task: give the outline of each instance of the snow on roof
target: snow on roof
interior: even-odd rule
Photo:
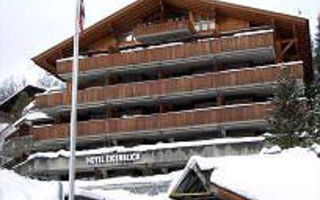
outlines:
[[[24,121],[25,120],[24,116],[22,117],[17,120],[12,124],[10,124],[4,128],[1,132],[0,139],[0,151],[2,150],[3,142],[4,144],[5,139],[18,130],[18,125]]]
[[[34,112],[30,112],[25,115],[25,119],[31,121],[37,120],[40,119],[51,119],[51,117],[49,117],[46,113],[37,111],[32,111]]]
[[[7,123],[0,123],[0,134],[2,130],[6,128],[9,124]]]
[[[1,127],[0,126],[0,130],[2,134],[0,136],[0,151],[1,149],[5,139],[11,135],[13,133],[18,130],[20,124],[26,120],[33,121],[39,119],[50,119],[50,117],[46,114],[42,112],[26,110],[24,115],[15,121],[14,123],[7,126],[3,129],[1,131]]]
[[[38,94],[41,90],[42,92],[45,91],[43,88],[40,88],[36,86],[32,85],[27,85],[22,88],[16,91],[1,102],[0,101],[0,106],[4,105],[7,102],[15,96],[22,92],[23,91],[29,88],[33,89],[38,91]]]
[[[35,107],[35,101],[30,102],[23,110],[23,113],[25,113],[29,111]]]
[[[76,182],[76,186],[80,188],[87,189],[98,188],[102,186],[108,186],[110,190],[111,190],[116,187],[111,187],[117,185],[132,184],[141,183],[139,184],[146,183],[150,183],[155,184],[161,182],[170,182],[177,177],[180,176],[182,171],[175,171],[168,174],[163,174],[150,176],[140,177],[132,177],[128,176],[112,178],[97,180],[85,181],[81,180],[77,180]]]
[[[12,171],[6,170],[4,169],[0,170],[0,200],[11,200],[15,199],[22,200],[59,200],[59,186],[58,182],[47,182],[35,180],[27,178],[20,176]]]
[[[320,145],[314,145],[310,148],[304,148],[298,147],[276,153],[278,147],[274,148],[269,151],[264,150],[261,154],[257,155],[239,156],[230,156],[215,158],[205,158],[197,156],[190,159],[184,172],[193,165],[197,163],[201,170],[212,170],[210,182],[219,186],[227,189],[252,200],[302,200],[300,199],[316,200],[320,200],[320,160],[317,154],[320,149]],[[178,180],[171,184],[170,190],[177,186]]]
[[[127,190],[120,188],[127,188],[139,184],[145,184],[154,185],[160,184],[164,182],[170,182],[177,177],[181,175],[181,171],[175,171],[177,172],[172,172],[168,174],[155,175],[151,176],[139,177],[128,177],[130,176],[104,179],[100,180],[92,180],[86,181],[80,180],[76,180],[75,184],[76,190],[76,194],[84,196],[91,197],[95,199],[116,200],[124,199],[137,200],[169,200],[168,196],[166,192],[156,191],[153,195],[145,193],[134,193]],[[63,182],[64,194],[67,195],[68,189],[68,182]]]
[[[265,137],[246,137],[242,138],[228,138],[216,139],[206,140],[182,142],[166,143],[159,143],[152,145],[141,145],[129,148],[122,146],[118,146],[106,148],[102,148],[90,150],[77,151],[75,156],[81,156],[97,154],[102,154],[118,152],[141,152],[154,150],[187,147],[203,146],[207,145],[224,144],[240,143],[249,142],[260,142],[264,141]],[[46,158],[69,157],[70,154],[69,151],[63,150],[55,152],[40,152],[33,154],[28,157],[28,161],[36,158]]]
[[[275,31],[272,29],[266,29],[268,30],[263,30],[251,31],[243,32],[234,34],[233,36],[236,37],[246,36],[260,34],[271,33]]]
[[[109,190],[95,189],[93,190],[89,190],[93,193],[100,196],[107,197],[107,199],[106,200],[112,199],[117,200],[124,200],[128,199],[133,200],[170,200],[167,194],[168,193],[161,193],[153,195],[141,194],[134,193],[124,190]]]
[[[95,192],[91,192],[93,191],[77,188],[75,188],[75,195],[77,196],[86,197],[91,199],[100,200],[114,200],[110,198],[105,198],[104,196],[100,195]],[[65,192],[65,196],[68,196],[67,192],[66,194]]]
[[[60,186],[58,181],[40,181],[24,177],[17,174],[15,172],[3,169],[2,171],[0,168],[0,200],[7,200],[17,199],[22,200],[60,200]],[[153,181],[170,180],[176,176],[179,172],[176,172],[165,175],[161,175],[146,177],[135,178],[129,177],[123,177],[97,181],[82,181],[76,180],[75,191],[76,196],[80,196],[98,200],[120,200],[124,199],[137,200],[169,200],[167,193],[156,193],[152,196],[147,194],[143,194],[133,193],[129,191],[120,189],[116,190],[112,190],[89,187],[87,186],[105,186],[111,183],[117,183],[125,184],[129,182]],[[62,182],[61,187],[64,196],[68,196],[68,182]]]

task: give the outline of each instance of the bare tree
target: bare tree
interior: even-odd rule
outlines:
[[[55,77],[51,75],[46,75],[42,76],[42,77],[38,79],[38,85],[40,86],[48,89],[54,87],[62,88],[64,87],[63,82],[58,79]]]
[[[1,102],[21,89],[27,85],[27,82],[25,78],[19,80],[15,80],[13,77],[12,77],[5,79],[2,83],[0,89],[0,102]]]

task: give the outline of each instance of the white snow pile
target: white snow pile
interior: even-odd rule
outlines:
[[[23,177],[11,171],[3,169],[0,169],[0,200],[11,200],[15,199],[20,200],[59,200],[59,186],[58,182],[47,182],[35,180]]]
[[[145,194],[138,194],[132,193],[128,191],[124,190],[110,190],[95,189],[89,191],[101,198],[99,199],[108,200],[124,200],[128,199],[133,200],[170,200],[167,193],[162,193],[152,196]],[[100,198],[95,198],[98,199]]]
[[[7,123],[0,123],[0,134],[1,132],[1,131],[5,129],[8,125]]]
[[[210,178],[210,182],[227,189],[252,200],[299,200],[303,199],[310,200],[320,200],[320,145],[315,145],[309,148],[296,147],[291,149],[281,151],[280,147],[275,147],[268,149],[263,149],[260,154],[256,155],[240,156],[231,156],[216,158],[205,158],[196,156],[191,158],[186,168],[197,163],[201,170],[213,170]]]
[[[90,189],[91,188],[103,187],[107,186],[111,189],[116,187],[116,185],[121,185],[125,186],[126,185],[139,183],[140,184],[148,183],[151,184],[156,184],[160,182],[170,182],[177,177],[180,176],[182,171],[175,171],[168,174],[163,174],[150,176],[138,177],[133,177],[127,176],[111,178],[98,180],[90,180],[86,181],[82,180],[77,180],[76,185],[77,187],[82,188]]]
[[[31,121],[33,121],[41,119],[49,119],[52,117],[49,117],[46,113],[38,111],[34,111],[30,112],[25,115],[25,119]]]
[[[130,187],[134,188],[135,184],[147,184],[155,185],[161,182],[167,181],[170,183],[176,177],[180,175],[180,171],[176,172],[173,172],[169,174],[143,177],[121,177],[102,180],[98,180],[84,181],[76,180],[75,185],[75,194],[78,196],[87,197],[98,200],[118,200],[122,199],[139,200],[169,200],[167,192],[159,191],[156,186],[155,191],[151,194],[134,193],[124,189],[126,187]],[[15,199],[22,200],[60,200],[59,196],[61,195],[68,196],[68,182],[61,182],[61,188],[58,181],[41,181],[24,177],[17,174],[15,172],[4,169],[0,169],[0,200],[11,200]],[[63,188],[63,192],[59,190]]]

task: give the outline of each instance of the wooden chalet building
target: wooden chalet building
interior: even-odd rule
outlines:
[[[81,34],[80,41],[81,58],[80,63],[78,102],[78,123],[77,150],[94,149],[102,147],[124,146],[134,151],[135,146],[143,144],[153,145],[159,142],[189,142],[190,147],[184,146],[189,153],[178,165],[174,162],[179,156],[164,164],[153,165],[151,160],[143,162],[143,157],[127,156],[129,163],[112,165],[108,171],[123,170],[123,173],[135,172],[150,167],[149,173],[155,173],[157,167],[167,171],[179,169],[186,163],[194,148],[192,142],[200,140],[211,140],[215,138],[259,136],[268,129],[266,120],[270,106],[268,100],[272,95],[279,72],[284,71],[292,77],[307,83],[313,79],[309,25],[308,19],[212,0],[139,0],[88,28]],[[36,96],[35,103],[37,109],[48,114],[55,119],[53,124],[38,124],[31,129],[30,134],[33,139],[29,154],[41,151],[56,151],[69,148],[69,126],[71,103],[72,46],[73,40],[69,38],[32,59],[37,65],[58,77],[67,83],[67,90]],[[98,169],[106,167],[100,159],[90,160],[86,163],[99,163],[88,170],[84,167],[78,174],[94,173]],[[238,150],[243,153],[257,152],[261,145],[260,140],[250,144],[247,151]],[[213,149],[207,152],[200,150],[194,152],[211,156],[216,155]],[[36,161],[32,160],[28,169],[34,172]],[[56,171],[47,166],[48,173]],[[235,149],[245,148],[236,145]]]

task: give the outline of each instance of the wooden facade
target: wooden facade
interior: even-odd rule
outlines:
[[[214,124],[217,125],[221,123],[228,123],[245,121],[256,120],[262,120],[266,119],[268,111],[271,107],[271,105],[267,103],[259,103],[255,104],[237,106],[223,107],[203,109],[181,112],[159,114],[137,117],[102,120],[97,120],[81,122],[78,123],[78,138],[89,137],[90,135],[109,134],[120,134],[129,133],[133,134],[137,131],[148,131],[163,129],[187,127],[206,125]],[[58,124],[42,127],[36,127],[32,130],[35,140],[49,140],[60,139],[69,137],[69,124]]]
[[[304,77],[306,82],[311,81],[313,76],[312,67],[312,63],[311,46],[309,30],[309,24],[308,20],[303,18],[244,6],[223,2],[212,0],[203,0],[199,1],[189,0],[162,0],[161,3],[157,0],[139,0],[112,15],[104,19],[85,30],[81,37],[81,51],[86,51],[90,49],[94,43],[100,43],[98,46],[102,47],[100,42],[104,41],[104,47],[117,45],[116,37],[119,33],[131,31],[140,24],[148,23],[156,12],[162,18],[165,14],[179,12],[185,13],[184,17],[188,17],[190,21],[194,23],[198,16],[208,17],[215,20],[217,31],[229,30],[228,31],[257,26],[266,25],[273,26],[277,33],[276,38],[278,44],[290,40],[294,40],[294,46],[299,47],[299,55],[297,59],[301,59],[304,64]],[[54,74],[58,74],[56,67],[56,60],[62,58],[72,56],[72,36],[66,40],[51,48],[39,55],[33,58],[35,63]],[[105,41],[107,37],[110,42]]]
[[[102,22],[105,30],[112,30],[99,36],[98,27],[102,28],[99,24],[94,26],[83,33],[81,46],[82,56],[79,68],[80,76],[86,77],[83,84],[90,84],[79,91],[78,96],[78,101],[80,108],[86,108],[83,114],[82,119],[78,124],[79,136],[84,137],[92,135],[128,133],[132,134],[136,132],[211,124],[232,123],[237,121],[264,120],[267,116],[268,104],[256,104],[254,98],[248,97],[226,97],[222,92],[227,88],[237,88],[240,92],[242,87],[253,85],[263,85],[267,88],[275,84],[281,71],[285,70],[294,79],[303,79],[306,83],[312,77],[306,64],[308,57],[306,49],[301,47],[300,42],[308,43],[300,29],[305,26],[306,20],[298,18],[247,8],[251,19],[240,14],[245,8],[214,2],[214,6],[206,1],[190,1],[162,0],[158,5],[156,0],[140,0]],[[200,104],[202,111],[197,110],[195,104],[176,106],[169,102],[159,104],[157,108],[151,106],[143,109],[149,109],[146,113],[140,108],[134,108],[126,105],[133,99],[143,105],[143,99],[151,99],[151,104],[155,99],[188,93],[188,97],[182,98],[193,98],[200,90],[203,94],[216,89],[217,95],[214,103],[210,100],[204,100]],[[54,48],[33,59],[46,69],[51,65],[56,75],[66,78],[72,72],[72,60],[66,58],[71,56],[64,47],[69,45],[69,40],[55,47],[60,49],[58,54]],[[59,117],[59,109],[69,109],[71,101],[71,88],[69,83],[67,91],[36,96],[36,107],[42,110],[59,108],[55,115]],[[69,131],[68,124],[65,120],[58,119],[52,125],[34,128],[32,132],[37,141],[66,138]],[[167,63],[172,63],[166,68],[170,69],[173,75],[176,71],[188,71],[189,75],[175,76],[168,74],[164,77],[160,69]],[[126,80],[122,82],[118,80],[122,73],[129,75],[135,70],[139,72],[140,79],[135,81]],[[98,112],[89,106],[103,106],[108,104],[108,108],[101,109],[99,117],[91,116],[90,112]],[[191,69],[183,66],[191,63],[196,68],[213,68],[199,73],[194,73]],[[108,102],[122,101],[124,110],[132,110],[126,114]],[[118,18],[117,14],[123,18],[132,19],[130,25],[120,20],[113,21],[113,17]],[[267,101],[268,95],[260,91],[260,101]],[[194,5],[203,3],[207,4],[207,8],[199,9]],[[152,77],[151,69],[157,71],[157,77],[149,79],[144,77]],[[225,107],[229,102],[240,106]],[[255,59],[259,60],[260,66],[256,66]],[[217,62],[223,56],[224,63]],[[192,63],[196,58],[201,61]],[[136,8],[136,15],[131,14]],[[122,79],[129,78],[124,74]],[[247,102],[247,106],[239,105]],[[50,60],[54,60],[54,67]],[[183,61],[184,64],[176,64]],[[118,14],[122,12],[127,15]],[[243,95],[238,91],[239,96]],[[290,28],[285,25],[290,24]],[[238,67],[228,67],[234,65]]]
[[[170,19],[166,22],[162,22],[147,24],[142,24],[136,25],[138,26],[133,29],[133,34],[137,39],[138,41],[155,43],[157,42],[174,40],[183,39],[191,36],[195,31],[194,25],[192,23],[189,19],[183,19],[185,18],[181,19]]]
[[[158,142],[201,140],[223,137],[240,137],[244,135],[257,136],[268,130],[267,120],[268,112],[273,107],[268,103],[280,73],[284,72],[294,79],[302,80],[307,84],[312,81],[313,75],[311,60],[310,38],[307,19],[211,0],[138,0],[132,4],[86,29],[80,34],[80,54],[78,102],[78,138],[82,148],[102,147],[115,145],[134,146],[142,144],[154,144]],[[31,59],[39,66],[66,82],[67,88],[63,90],[36,96],[35,107],[52,117],[51,121],[36,122],[28,134],[35,151],[44,149],[47,144],[52,151],[67,147],[70,119],[72,58],[73,39],[69,38]]]
[[[139,64],[163,61],[167,61],[194,57],[208,55],[217,54],[225,52],[230,52],[240,50],[246,50],[264,47],[274,47],[274,35],[271,31],[270,33],[265,33],[240,37],[229,37],[194,43],[186,43],[181,45],[137,51],[132,52],[109,54],[111,55],[102,55],[94,57],[90,57],[81,59],[79,69],[81,71],[87,71],[96,69],[117,67],[122,66]],[[72,60],[57,62],[57,74],[69,73],[72,71]]]
[[[225,87],[230,87],[254,84],[259,84],[263,83],[276,82],[281,70],[287,70],[289,75],[293,78],[302,79],[303,75],[303,70],[302,63],[291,63],[293,64],[275,65],[251,68],[246,68],[238,70],[233,70],[211,73],[168,79],[125,84],[119,84],[103,87],[94,87],[79,91],[78,96],[78,104],[86,104],[98,102],[102,102],[114,99],[136,98],[164,96],[176,93],[184,92],[188,92],[200,90],[218,89],[222,89]],[[68,91],[64,93],[56,93],[36,96],[36,107],[42,109],[40,108],[58,107],[56,106],[70,105],[71,101],[71,92]]]

